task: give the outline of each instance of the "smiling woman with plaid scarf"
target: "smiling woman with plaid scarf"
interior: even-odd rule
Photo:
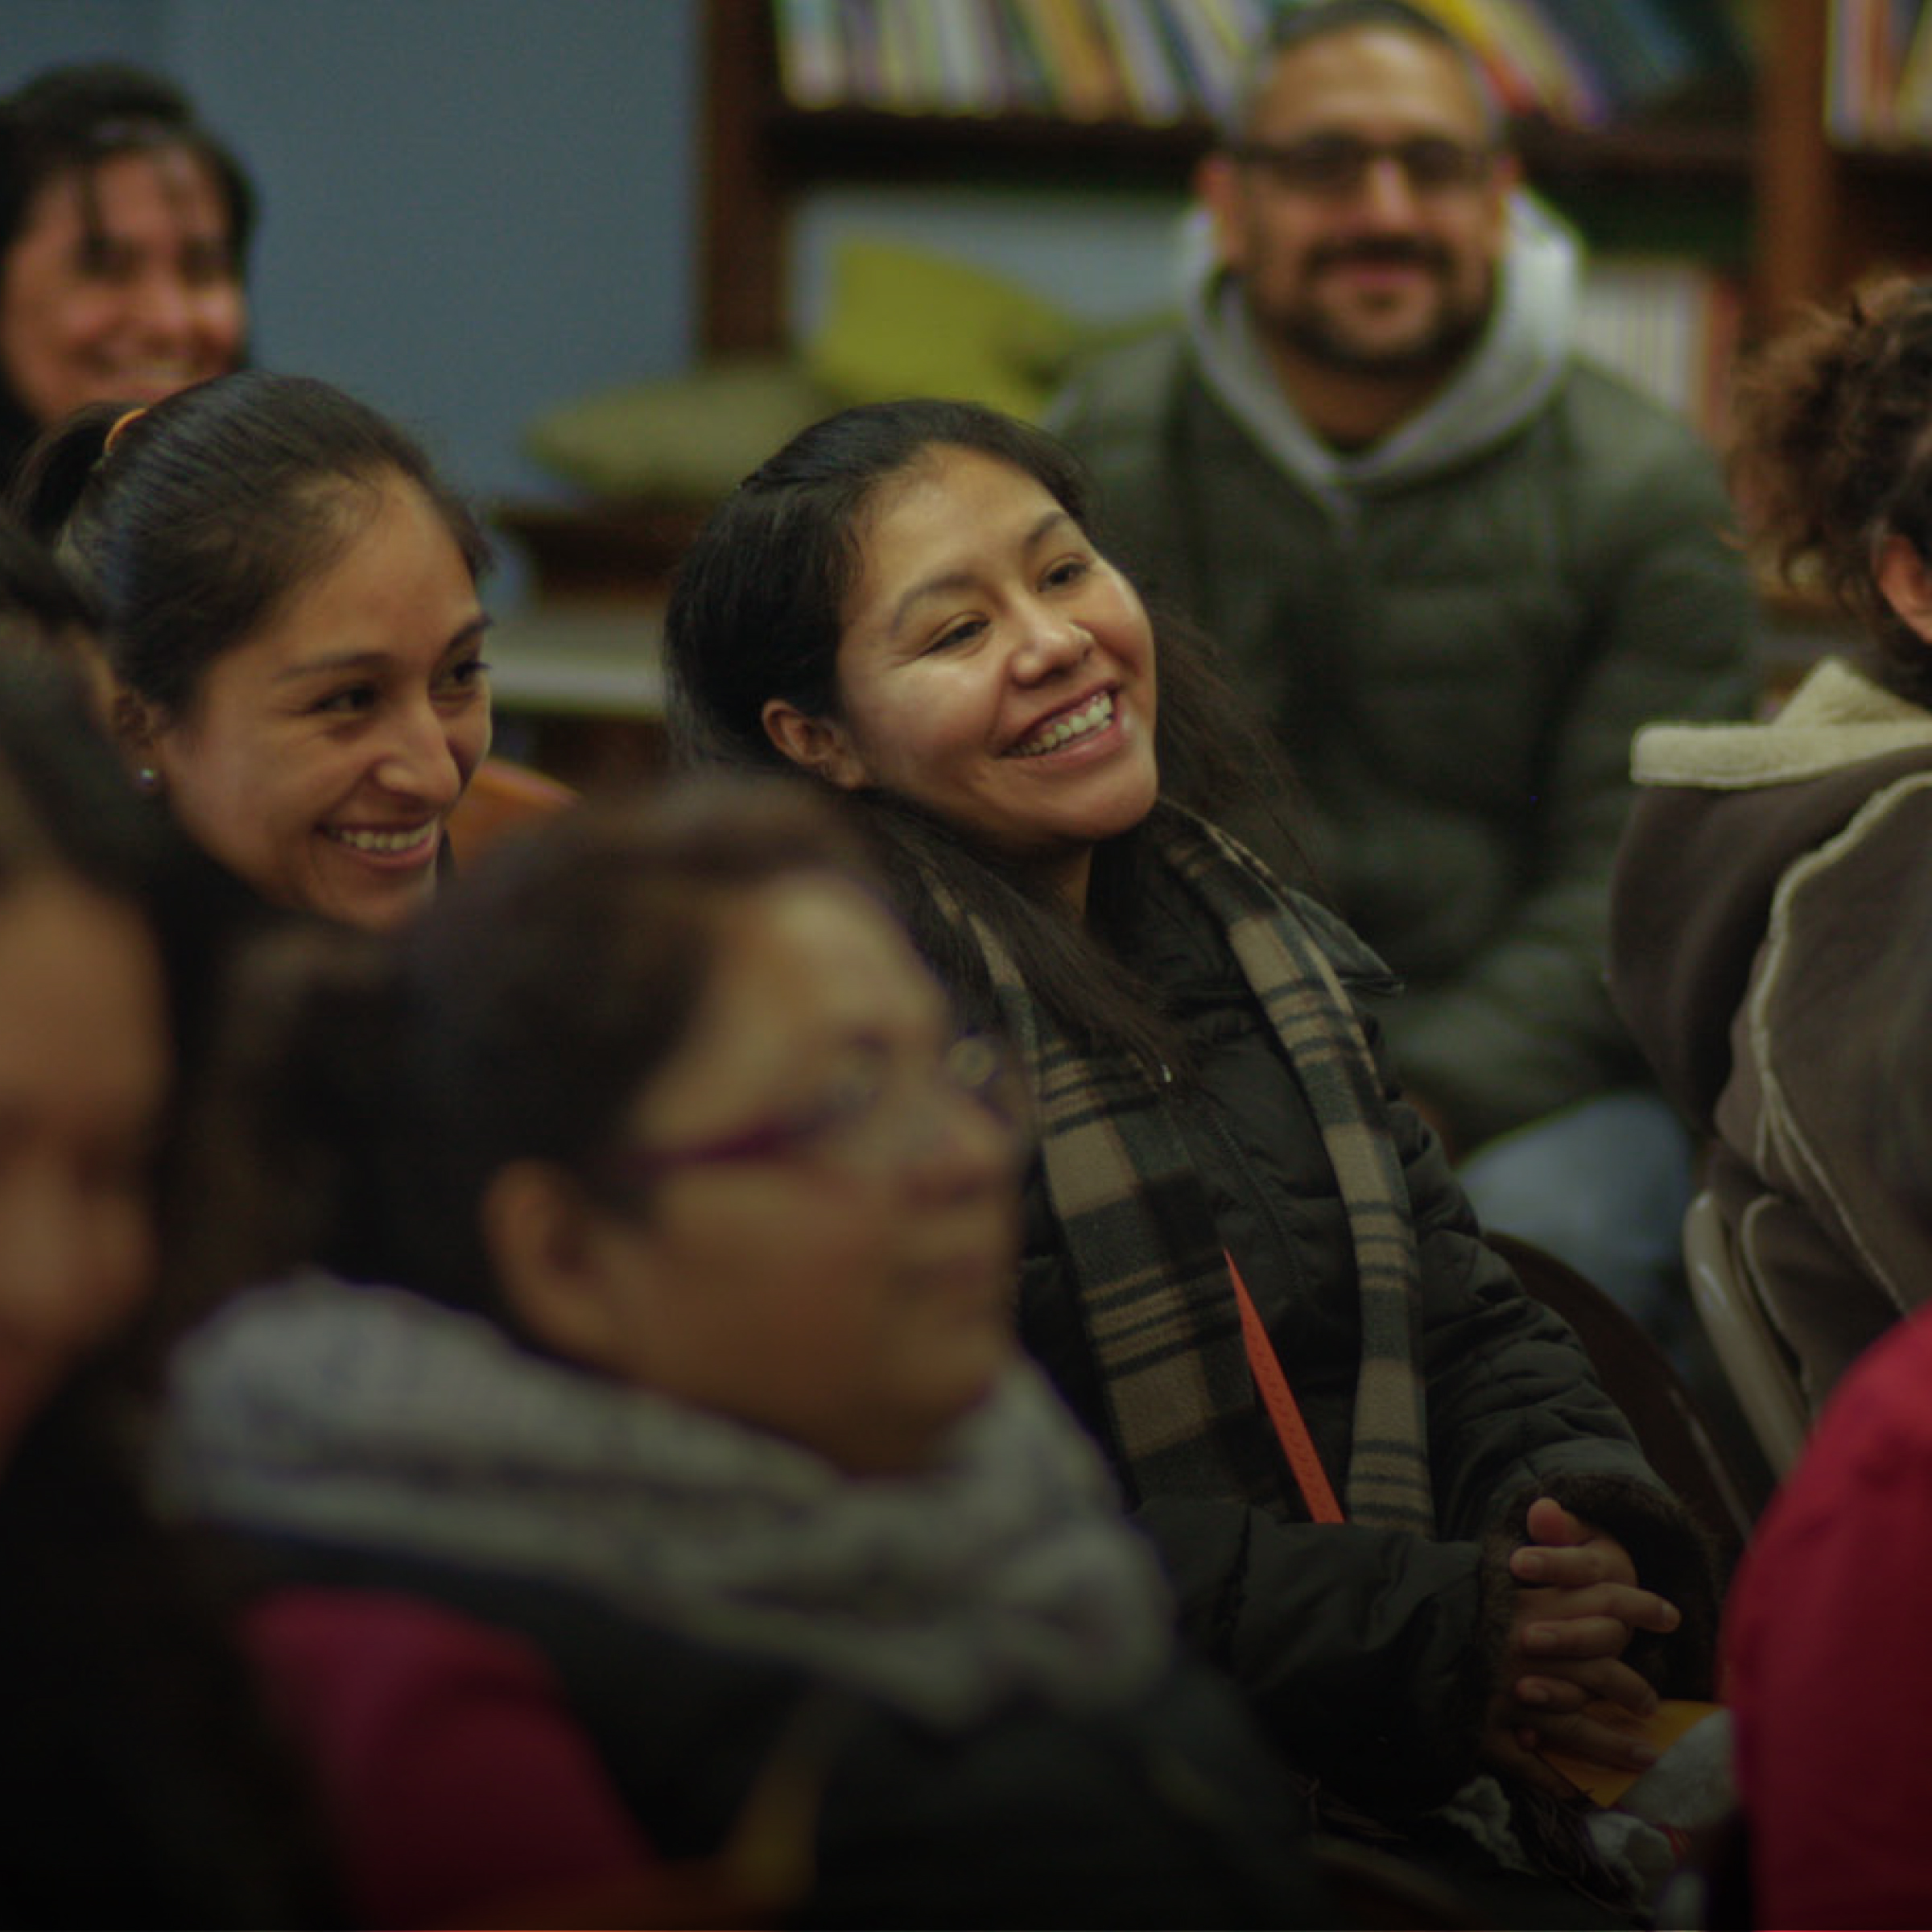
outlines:
[[[1025,1340],[1096,1439],[1174,1577],[1189,1635],[1241,1683],[1286,1752],[1343,1812],[1368,1812],[1425,1846],[1497,1787],[1513,1795],[1488,1847],[1499,1864],[1550,1871],[1568,1793],[1538,1747],[1628,1765],[1635,1747],[1583,1707],[1600,1699],[1645,1713],[1658,1689],[1703,1689],[1713,1593],[1699,1532],[1651,1471],[1566,1325],[1528,1298],[1482,1237],[1434,1137],[1406,1104],[1351,989],[1387,978],[1376,958],[1313,899],[1285,886],[1215,822],[1246,804],[1267,751],[1186,632],[1162,626],[1092,541],[1084,480],[1051,439],[975,406],[914,401],[850,410],[806,431],[738,487],[687,559],[667,619],[675,729],[687,755],[806,770],[861,808],[923,947],[968,1012],[1005,1030],[1030,1071],[1041,1139],[1018,1312]]]

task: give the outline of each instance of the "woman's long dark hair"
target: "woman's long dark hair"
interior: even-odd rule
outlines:
[[[666,621],[673,747],[684,762],[716,761],[760,770],[793,770],[764,730],[763,706],[777,698],[816,718],[840,716],[837,662],[845,603],[859,572],[868,519],[882,489],[939,449],[962,448],[1011,465],[1037,481],[1104,551],[1108,545],[1087,475],[1073,453],[1046,433],[977,404],[917,398],[852,407],[805,430],[742,482],[710,519],[679,569]],[[1146,851],[1145,826],[1105,841],[1095,852],[1085,926],[1019,869],[905,800],[877,791],[852,795],[867,817],[902,909],[935,970],[984,1018],[991,1001],[983,967],[967,935],[939,913],[927,883],[933,880],[1000,936],[1032,993],[1071,1038],[1113,1042],[1148,1059],[1170,1060],[1178,1048],[1145,987],[1121,964],[1117,948],[1133,917]],[[1156,746],[1162,803],[1265,832],[1273,857],[1299,863],[1278,807],[1292,787],[1279,748],[1233,692],[1211,642],[1171,612],[1152,605],[1158,683]]]

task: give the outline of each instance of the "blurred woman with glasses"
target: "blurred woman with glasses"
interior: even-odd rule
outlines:
[[[169,1463],[181,1502],[246,1539],[266,1579],[254,1637],[322,1757],[359,1911],[369,1922],[678,1923],[994,1925],[1327,1923],[1305,1870],[1298,1791],[1213,1674],[1179,1660],[1153,1556],[1118,1520],[1101,1464],[1013,1345],[1011,1305],[1024,1133],[998,1055],[956,1030],[949,1007],[824,807],[774,782],[667,795],[642,815],[586,807],[487,858],[388,939],[334,928],[279,934],[239,993],[231,1063],[212,1081],[199,1156],[230,1183],[195,1265],[201,1279],[260,1285],[221,1307],[177,1356]]]

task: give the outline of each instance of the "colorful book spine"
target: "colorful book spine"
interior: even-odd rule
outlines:
[[[1055,100],[1046,52],[1042,46],[1022,0],[998,0],[992,11],[1007,74],[1009,97],[1018,111],[1045,115],[1055,111]]]
[[[1526,110],[1564,125],[1588,126],[1605,118],[1608,106],[1596,93],[1587,72],[1567,41],[1554,31],[1532,0],[1482,0],[1492,23],[1498,57],[1507,57],[1520,72],[1529,103]]]
[[[919,41],[923,26],[915,0],[876,0],[878,89],[871,104],[890,112],[914,114],[925,110],[930,104],[927,90],[932,64]]]
[[[772,0],[785,97],[803,109],[848,105],[930,114],[1042,114],[1077,121],[1224,119],[1278,10],[1306,0]],[[1705,74],[1743,72],[1747,56],[1729,14],[1715,0],[1415,0],[1476,51],[1506,113],[1591,127],[1663,102]],[[1928,0],[1834,0],[1827,116],[1840,139],[1890,138],[1895,128],[1916,133],[1932,115],[1932,44],[1926,41]]]
[[[1162,0],[1161,14],[1174,61],[1183,76],[1186,91],[1197,111],[1210,120],[1220,121],[1232,111],[1253,43],[1232,34],[1197,0]]]
[[[1921,9],[1906,43],[1896,97],[1895,125],[1901,139],[1918,144],[1932,141],[1932,6]]]
[[[1096,0],[1096,12],[1123,80],[1134,119],[1156,125],[1179,120],[1190,104],[1171,60],[1156,18],[1158,0]]]
[[[1544,105],[1511,39],[1503,32],[1485,0],[1423,0],[1423,8],[1474,52],[1497,99],[1506,113],[1519,116],[1537,111]]]
[[[844,51],[846,90],[840,105],[877,106],[882,105],[885,93],[881,63],[880,24],[877,8],[869,0],[836,0],[840,42]]]
[[[810,110],[837,105],[849,97],[850,77],[847,71],[837,0],[777,0],[776,23],[781,86],[787,100],[795,106]]]
[[[1055,111],[1068,118],[1079,121],[1104,120],[1122,111],[1124,99],[1104,37],[1082,0],[1018,0],[1018,7],[1039,52]]]
[[[917,0],[922,14],[920,44],[933,69],[926,93],[940,113],[981,116],[997,111],[1001,104],[1002,82],[980,31],[985,9],[976,5],[960,5],[957,0]]]
[[[1887,147],[1922,142],[1932,134],[1932,10],[1923,0],[1834,0],[1829,20],[1824,106],[1825,126],[1834,140],[1847,146]]]

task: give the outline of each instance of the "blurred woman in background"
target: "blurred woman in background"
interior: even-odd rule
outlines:
[[[770,786],[665,795],[634,815],[584,808],[486,860],[388,943],[309,927],[281,934],[242,998],[203,1158],[233,1181],[210,1218],[207,1281],[245,1285],[178,1352],[170,1407],[174,1490],[189,1507],[246,1540],[272,1578],[253,1623],[262,1653],[321,1743],[361,1914],[375,1922],[919,1925],[1334,1923],[1308,1873],[1302,1797],[1216,1678],[1178,1656],[1153,1556],[1119,1521],[1100,1461],[1012,1344],[1010,1302],[1023,1137],[1000,1058],[956,1022],[846,840],[809,797]],[[707,1918],[677,1885],[711,1876]]]
[[[89,402],[153,402],[179,388],[240,367],[246,351],[246,258],[256,209],[253,187],[231,151],[200,122],[186,97],[162,77],[120,63],[66,65],[40,74],[0,102],[0,478],[11,473],[32,439]]]

